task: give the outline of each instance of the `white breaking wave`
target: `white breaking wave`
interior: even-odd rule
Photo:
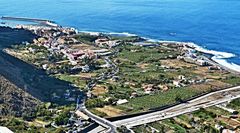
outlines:
[[[223,66],[235,71],[240,72],[240,66],[234,63],[231,63],[225,60],[226,59],[219,58],[215,56],[211,58],[213,59],[211,60],[213,60],[218,63],[222,65],[223,65]]]
[[[81,33],[87,33],[91,35],[96,35],[103,34],[117,36],[122,36],[127,37],[136,36],[138,35],[126,32],[100,32],[86,31],[78,31]]]
[[[195,50],[205,53],[213,55],[217,57],[218,58],[224,59],[229,58],[235,57],[236,55],[231,53],[223,52],[219,51],[211,50],[206,49],[194,43],[188,43],[188,45],[194,47],[195,49]]]
[[[165,43],[163,42],[170,43],[185,44],[189,46],[194,48],[196,50],[200,52],[208,54],[213,55],[213,57],[211,59],[222,66],[234,71],[239,72],[240,72],[240,65],[230,62],[229,63],[226,59],[232,58],[237,56],[236,55],[231,53],[218,51],[213,50],[209,50],[202,47],[194,43],[190,42],[185,42],[169,41],[158,41],[163,43]]]
[[[200,46],[196,44],[192,43],[190,43],[191,45],[195,47],[196,50],[201,52],[213,55],[213,56],[214,57],[210,58],[219,64],[231,70],[235,71],[240,72],[240,65],[234,64],[236,63],[228,62],[226,59],[232,58],[237,56],[236,55],[231,53],[224,52],[218,51],[210,50],[203,48]]]
[[[143,37],[141,37],[149,42],[160,42],[160,40],[154,39]]]
[[[103,34],[113,35],[120,36],[126,36],[127,37],[136,36],[138,35],[126,32],[119,32],[121,33],[115,32],[104,32]]]
[[[86,31],[77,31],[80,33],[86,33],[92,35],[96,35],[97,36],[102,32],[98,32]]]
[[[192,46],[195,47],[195,50],[205,53],[213,55],[213,56],[214,57],[210,58],[219,64],[231,70],[235,71],[240,72],[240,65],[234,64],[236,63],[228,62],[226,59],[232,58],[236,56],[235,54],[224,52],[219,51],[211,50],[206,49],[198,45],[193,43],[189,43],[191,47]]]

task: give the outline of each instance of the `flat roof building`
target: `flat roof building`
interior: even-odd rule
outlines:
[[[0,133],[13,133],[11,130],[6,127],[4,127],[0,126]]]

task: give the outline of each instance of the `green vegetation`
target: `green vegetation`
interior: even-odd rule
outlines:
[[[77,35],[76,34],[74,38],[83,43],[89,44],[93,44],[93,43],[97,38],[97,36],[95,36],[85,33],[81,33]]]
[[[101,96],[104,98],[111,97],[113,102],[119,99],[128,99],[129,103],[122,105],[116,107],[122,109],[128,113],[132,113],[142,111],[146,111],[151,108],[155,108],[171,104],[178,102],[182,102],[184,100],[211,90],[209,86],[203,86],[204,89],[188,86],[189,82],[187,81],[183,83],[187,85],[186,87],[175,87],[172,82],[177,79],[180,75],[184,75],[189,81],[203,78],[202,73],[196,73],[194,72],[203,69],[197,66],[180,61],[176,59],[180,52],[175,47],[171,47],[161,46],[152,48],[150,47],[144,47],[132,45],[124,45],[116,47],[119,49],[119,54],[111,58],[118,66],[120,70],[118,76],[120,77],[117,81],[113,82],[109,82],[109,80],[102,81],[97,84],[102,84],[108,87],[108,92]],[[150,95],[145,93],[144,86],[147,85],[153,85],[154,93],[153,91]],[[165,67],[162,62],[167,62],[168,60],[171,62],[176,61],[180,65],[175,68],[175,64]],[[166,85],[167,87],[167,91],[163,91],[159,86]],[[137,94],[137,98],[130,99],[130,98],[133,93]],[[99,103],[98,101],[94,103],[99,104],[95,106],[103,106],[104,102]],[[93,107],[93,105],[90,106]]]
[[[120,105],[126,108],[126,109],[131,108],[135,109],[133,111],[133,112],[137,111],[147,110],[151,108],[161,107],[162,106],[172,104],[180,101],[175,101],[180,98],[180,99],[184,99],[189,98],[196,95],[201,93],[195,90],[190,89],[192,88],[180,88],[176,89],[172,89],[168,91],[164,92],[162,92],[156,93],[158,94],[144,96],[133,99],[130,99],[128,104],[122,105]],[[149,104],[150,103],[152,104]]]
[[[120,40],[126,42],[135,42],[143,40],[143,39],[137,36],[112,36],[111,39],[114,40]]]
[[[239,85],[240,83],[240,77],[235,76],[232,76],[228,77],[228,78],[223,80],[224,82],[234,85]]]
[[[161,46],[152,48],[150,47],[143,47],[129,44],[143,39],[136,36],[132,37],[111,37],[107,36],[109,39],[122,41],[120,46],[113,48],[114,51],[120,51],[109,58],[119,67],[120,72],[111,79],[98,81],[98,85],[103,85],[107,91],[100,95],[94,96],[86,101],[86,107],[96,114],[102,117],[108,115],[95,109],[97,107],[103,107],[106,105],[114,105],[120,99],[127,99],[129,102],[125,104],[114,106],[117,108],[123,110],[124,113],[133,113],[145,111],[154,108],[162,107],[176,103],[184,102],[184,100],[203,93],[209,91],[202,83],[207,79],[203,73],[209,73],[210,80],[220,81],[235,85],[239,84],[240,78],[235,76],[221,77],[221,73],[210,72],[204,68],[178,60],[177,58],[183,51],[179,50],[177,46]],[[66,92],[70,93],[74,93],[71,98],[75,98],[79,93],[74,89],[85,87],[94,72],[95,76],[104,72],[111,72],[112,68],[101,69],[96,67],[105,63],[104,59],[87,58],[79,59],[79,66],[88,65],[93,70],[84,76],[80,75],[80,70],[76,69],[77,73],[70,70],[74,67],[60,52],[50,53],[46,48],[35,45],[22,46],[24,45],[13,46],[16,56],[20,56],[24,61],[29,62],[42,69],[43,65],[47,65],[47,73],[53,75],[51,77],[31,66],[27,66],[26,70],[20,72],[20,76],[23,76],[24,84],[27,83],[32,88],[38,88],[32,92],[42,100],[45,104],[38,106],[35,111],[24,113],[20,119],[9,119],[12,121],[4,121],[7,126],[14,130],[32,132],[39,129],[41,133],[54,131],[59,133],[64,132],[64,129],[53,130],[50,128],[44,129],[26,124],[32,122],[41,121],[45,126],[52,122],[59,126],[67,124],[70,116],[70,110],[73,110],[72,102],[68,102],[66,97]],[[173,131],[180,133],[193,132],[216,132],[212,125],[218,123],[214,120],[220,115],[230,115],[218,109],[210,108],[212,109],[202,109],[193,113],[191,117],[187,115],[182,115],[174,119],[170,119],[134,128],[135,132],[150,132],[151,129],[154,128],[162,132]],[[74,36],[74,38],[83,43],[85,46],[76,45],[75,47],[82,48],[94,47],[94,41],[101,36],[97,36],[83,33]],[[239,105],[239,100],[234,100],[229,106],[235,108]],[[129,132],[126,127],[120,127],[116,130],[120,132]],[[174,81],[179,82],[176,80],[182,80],[180,85],[174,84]],[[74,84],[78,88],[71,88],[69,84]],[[194,124],[201,126],[195,129]],[[61,104],[66,104],[69,106],[58,106]],[[199,88],[201,84],[206,89]],[[181,77],[185,77],[183,81]],[[215,85],[211,85],[211,89]],[[202,82],[195,82],[201,80]]]
[[[87,80],[82,79],[81,77],[67,74],[57,74],[59,75],[55,75],[58,79],[72,83],[78,86],[78,87],[83,89],[86,85],[87,84]]]
[[[198,111],[194,112],[194,116],[195,115],[200,118],[207,120],[208,120],[211,119],[209,120],[216,118],[216,114],[212,112],[208,111],[205,109],[202,108]]]
[[[123,126],[119,127],[118,126],[117,131],[120,133],[130,133],[132,132],[128,130],[127,127]]]
[[[69,119],[71,115],[69,111],[71,110],[64,110],[59,116],[55,118],[55,123],[58,125],[66,125],[67,124]]]
[[[96,98],[92,99],[88,99],[85,104],[86,104],[86,107],[89,108],[99,107],[103,107],[105,105],[110,104],[106,101],[104,101],[104,99],[99,98]]]
[[[120,47],[120,52],[118,56],[118,57],[123,59],[127,59],[131,61],[133,62],[131,63],[141,63],[139,62],[146,63],[150,63],[159,62],[159,60],[163,59],[172,58],[176,58],[179,53],[176,50],[172,49],[167,49],[163,47],[157,47],[153,48],[137,46],[129,45],[125,45]]]
[[[219,115],[219,116],[223,115],[230,116],[230,114],[228,114],[222,110],[215,107],[209,107],[211,108],[201,109],[190,114],[184,114],[177,117],[160,121],[143,125],[133,128],[133,129],[136,133],[140,133],[144,132],[147,133],[151,133],[153,128],[153,130],[156,130],[162,133],[167,132],[186,133],[191,132],[196,133],[200,132],[215,133],[219,133],[219,132],[214,126],[217,124],[219,124],[223,126],[226,126],[226,124],[224,124],[224,121],[219,121],[216,116]]]
[[[10,118],[0,120],[0,124],[1,126],[5,126],[9,128],[11,130],[16,133],[42,133],[49,132],[54,133],[59,129],[55,129],[51,127],[45,128],[37,126],[31,125],[30,125],[22,120],[23,119],[8,117]]]
[[[228,104],[228,107],[235,109],[240,110],[240,98],[233,100],[229,103],[231,104]]]
[[[108,115],[95,109],[90,109],[91,112],[96,115],[102,117],[106,117]]]

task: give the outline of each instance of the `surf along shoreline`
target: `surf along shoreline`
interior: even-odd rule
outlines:
[[[120,33],[116,32],[107,32],[89,31],[83,31],[79,30],[79,32],[84,33],[88,33],[91,35],[95,35],[104,34],[112,36],[137,36],[149,42],[156,43],[173,43],[177,45],[184,45],[192,48],[199,52],[207,54],[212,56],[209,59],[215,63],[219,65],[218,66],[233,73],[240,74],[240,65],[230,62],[227,61],[227,59],[231,58],[236,57],[236,55],[231,53],[223,52],[219,51],[211,50],[204,48],[198,44],[192,42],[176,41],[172,41],[164,40],[162,41],[155,39],[143,37],[133,33],[124,32]],[[38,19],[44,21],[44,25],[42,22],[34,21],[36,25],[36,23],[39,25],[53,27],[61,27],[61,25],[56,24],[54,21],[42,19]],[[30,22],[28,21],[30,20],[20,19],[20,20],[16,17],[12,17],[16,19],[15,21]],[[13,19],[9,21],[13,21],[15,20]],[[0,19],[4,20],[3,17]],[[31,20],[33,19],[29,18],[27,18]],[[26,24],[21,24],[24,25]]]
[[[148,42],[157,43],[163,44],[164,43],[170,44],[183,45],[191,48],[195,50],[204,54],[210,55],[211,56],[207,58],[214,63],[214,64],[223,69],[233,73],[233,74],[237,74],[240,75],[240,65],[230,62],[227,61],[227,59],[235,57],[236,55],[231,53],[219,51],[211,50],[204,48],[198,44],[192,42],[176,41],[170,41],[166,40],[162,41],[154,39],[138,36],[137,34],[125,32],[117,33],[119,32],[108,32],[82,31],[78,31],[81,33],[87,33],[91,35],[96,35],[103,34],[115,36],[137,36],[143,39]]]
[[[211,50],[206,49],[194,43],[190,42],[186,42],[170,41],[161,41],[143,37],[139,36],[135,34],[131,34],[126,32],[121,33],[113,32],[98,32],[80,31],[76,30],[78,34],[79,33],[87,33],[91,35],[96,35],[103,34],[113,36],[136,36],[141,38],[143,43],[146,42],[155,43],[159,45],[163,44],[167,44],[183,46],[189,47],[189,48],[205,54],[212,55],[208,57],[206,57],[207,60],[216,66],[228,71],[234,74],[240,75],[240,66],[237,66],[239,65],[229,63],[225,60],[228,58],[231,58],[235,56],[235,55],[230,53],[222,52]],[[47,27],[51,27],[51,25],[47,25]],[[4,53],[8,54],[5,50],[2,51],[5,51]],[[24,25],[26,24],[22,24],[20,25]],[[10,28],[15,28],[13,27],[12,27]],[[64,28],[69,28],[67,27],[66,27]],[[239,67],[239,70],[238,68]]]

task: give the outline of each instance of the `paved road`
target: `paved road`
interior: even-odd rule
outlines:
[[[77,107],[76,109],[84,113],[85,114],[95,122],[102,126],[103,127],[107,128],[106,129],[104,132],[108,133],[112,133],[116,132],[116,128],[118,128],[113,123],[109,121],[94,114],[87,110],[86,106],[85,108],[85,103],[84,101],[81,105],[79,101],[77,103]],[[111,72],[103,73],[98,77],[94,79],[93,79],[87,84],[85,88],[90,91],[95,86],[97,82],[101,80],[108,79],[114,76],[119,72],[119,68],[108,58],[110,57],[104,57],[105,62],[111,66],[112,70]],[[98,129],[100,130],[96,129],[98,132],[102,131],[102,128],[100,128]]]
[[[223,90],[217,91],[200,97],[190,101],[186,103],[183,103],[167,109],[160,111],[143,115],[135,117],[125,119],[113,122],[118,127],[123,125],[129,128],[136,126],[153,122],[161,120],[170,118],[183,114],[195,111],[200,109],[201,108],[205,108],[220,104],[221,103],[222,103],[233,100],[233,99],[240,98],[240,86],[236,86],[238,87],[234,87]]]
[[[114,133],[116,131],[116,127],[113,123],[109,121],[94,114],[87,110],[87,109],[84,105],[82,106],[78,109],[89,117],[94,121],[100,125],[106,128],[107,128],[107,131],[106,132],[110,133]]]

